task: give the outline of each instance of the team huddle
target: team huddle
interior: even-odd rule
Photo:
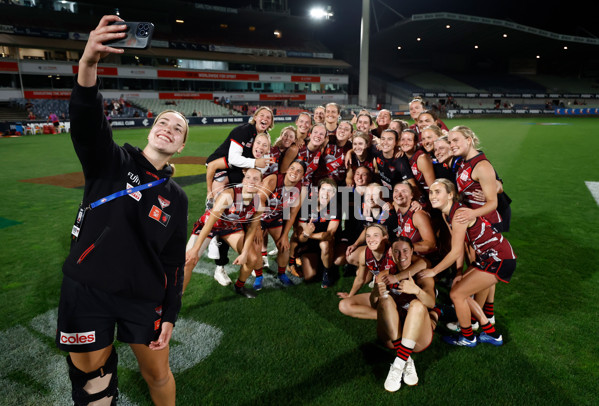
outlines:
[[[408,385],[417,385],[418,378],[411,353],[423,351],[430,345],[445,304],[453,308],[457,320],[445,326],[458,334],[442,338],[450,345],[473,347],[482,342],[498,346],[503,345],[503,338],[494,328],[495,283],[509,282],[516,266],[516,256],[501,232],[508,231],[510,218],[509,201],[500,178],[479,147],[479,139],[469,127],[457,126],[449,130],[433,111],[425,110],[423,99],[416,98],[410,104],[410,114],[415,124],[393,118],[388,110],[380,110],[374,120],[368,111],[362,111],[350,121],[340,121],[340,107],[334,102],[299,115],[294,126],[284,127],[272,145],[269,131],[274,127],[273,112],[267,107],[258,108],[248,123],[235,128],[207,160],[207,209],[195,224],[187,245],[183,291],[191,279],[196,264],[206,250],[217,265],[213,276],[223,287],[232,283],[224,267],[228,262],[228,249],[233,248],[238,255],[232,264],[240,266],[239,276],[234,283],[235,292],[247,298],[254,298],[263,285],[263,268],[268,267],[267,242],[270,237],[276,245],[277,278],[286,288],[294,285],[293,279],[300,278],[305,282],[320,282],[323,289],[333,286],[340,276],[339,268],[354,279],[350,292],[337,292],[340,298],[339,311],[351,317],[377,320],[377,336],[397,354],[384,385],[389,392],[399,390],[402,380]],[[442,280],[449,286],[449,303],[440,303],[434,281]],[[251,274],[255,276],[252,288],[245,287]],[[370,293],[359,293],[366,284],[370,287]]]
[[[169,365],[170,343],[185,289],[204,250],[217,264],[213,277],[223,286],[233,283],[225,271],[230,247],[239,254],[232,264],[241,266],[234,287],[236,294],[253,299],[263,285],[269,237],[276,244],[277,281],[290,288],[298,280],[319,282],[324,289],[334,286],[343,267],[345,276],[354,276],[350,292],[338,292],[340,312],[351,317],[376,320],[378,337],[396,354],[384,386],[389,392],[419,382],[412,354],[430,346],[437,323],[449,321],[445,309],[455,309],[455,319],[446,326],[460,334],[442,337],[448,344],[473,347],[480,342],[500,346],[504,339],[494,328],[495,285],[498,281],[509,282],[516,265],[515,253],[500,232],[509,230],[509,201],[497,172],[479,149],[478,138],[470,128],[459,125],[450,130],[417,98],[409,104],[414,124],[392,119],[390,111],[380,110],[375,122],[368,112],[361,112],[350,121],[340,121],[340,107],[333,103],[299,115],[294,126],[286,126],[272,145],[269,133],[273,128],[273,112],[265,106],[257,109],[248,123],[235,128],[207,160],[207,209],[196,222],[186,246],[188,201],[185,192],[172,178],[175,170],[168,162],[184,149],[190,128],[183,114],[169,109],[156,116],[143,148],[116,144],[104,113],[97,63],[107,55],[124,53],[105,44],[126,37],[126,27],[119,16],[104,16],[87,40],[70,100],[71,138],[85,178],[85,188],[72,230],[70,252],[64,263],[55,342],[66,353],[73,400],[76,405],[114,405],[118,398],[118,353],[114,345],[115,338],[131,347],[155,405],[175,405],[177,384]],[[447,286],[450,297],[441,299],[434,284]],[[250,289],[245,285],[252,272],[256,276]],[[367,284],[371,292],[360,293]]]

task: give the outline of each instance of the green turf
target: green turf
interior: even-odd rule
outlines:
[[[344,278],[332,289],[322,290],[318,284],[279,289],[267,272],[267,284],[255,301],[244,300],[205,274],[194,274],[184,298],[180,319],[208,326],[223,333],[193,347],[175,334],[172,357],[190,356],[211,345],[215,350],[196,365],[176,372],[179,405],[331,404],[410,404],[561,405],[596,404],[599,393],[599,348],[596,337],[599,330],[599,274],[598,270],[599,208],[583,182],[599,180],[599,168],[595,156],[599,148],[596,118],[547,118],[446,120],[448,126],[463,124],[471,126],[482,140],[482,147],[504,181],[505,191],[513,198],[511,231],[506,234],[518,256],[518,266],[510,285],[498,284],[496,304],[497,326],[506,341],[502,348],[482,345],[473,349],[451,348],[435,338],[430,348],[414,357],[420,380],[418,387],[403,387],[395,395],[384,392],[383,383],[393,356],[376,342],[375,323],[347,318],[338,312],[336,290],[349,290],[352,278]],[[0,341],[5,354],[0,362],[0,383],[10,396],[2,396],[0,404],[12,405],[69,404],[64,357],[53,346],[53,312],[58,304],[62,263],[68,251],[69,234],[83,190],[20,181],[81,171],[67,135],[39,135],[0,139],[2,203],[0,209],[0,305],[5,311]],[[194,127],[182,156],[208,156],[233,127]],[[205,189],[201,172],[182,164],[181,181],[190,199],[189,226],[204,212]],[[126,404],[151,405],[143,379],[123,361],[119,371],[120,386]],[[116,131],[115,141],[144,145],[147,129]],[[208,274],[214,267],[204,258],[200,267]]]

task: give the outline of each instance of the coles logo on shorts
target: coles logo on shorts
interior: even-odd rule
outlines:
[[[91,332],[73,333],[67,333],[61,332],[60,339],[60,344],[73,345],[80,345],[94,343],[96,340],[95,331],[89,331]]]

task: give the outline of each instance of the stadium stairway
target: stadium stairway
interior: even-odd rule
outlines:
[[[0,102],[0,121],[23,121],[27,120],[27,111],[13,107],[12,108],[8,102]]]

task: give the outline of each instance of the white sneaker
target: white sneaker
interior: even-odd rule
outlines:
[[[458,322],[451,322],[446,324],[447,329],[448,329],[455,332],[459,332],[462,330],[461,329]],[[475,323],[471,325],[471,326],[474,332],[475,331],[479,329],[479,322],[475,322]]]
[[[267,255],[262,257],[263,261],[263,267],[265,268],[269,268],[269,263]]]
[[[215,270],[214,277],[214,278],[217,282],[223,286],[227,286],[232,283],[232,282],[225,270],[224,266],[217,266]]]
[[[490,317],[492,318],[488,318],[489,322],[493,325],[495,325],[495,316]]]
[[[401,385],[402,376],[405,365],[405,361],[398,357],[396,357],[390,369],[387,377],[385,381],[384,386],[385,390],[390,392],[394,392],[400,389]]]
[[[275,248],[269,252],[268,253],[269,256],[274,256],[278,254],[278,250],[279,249]]]
[[[447,329],[448,329],[454,332],[460,332],[460,330],[461,330],[458,322],[451,322],[446,324]]]
[[[407,361],[403,372],[403,382],[410,386],[413,386],[418,384],[418,377],[413,359],[410,356]]]
[[[208,248],[208,252],[207,254],[208,258],[213,259],[213,260],[220,259],[219,246],[222,242],[217,241],[217,238],[212,238],[210,241]]]

